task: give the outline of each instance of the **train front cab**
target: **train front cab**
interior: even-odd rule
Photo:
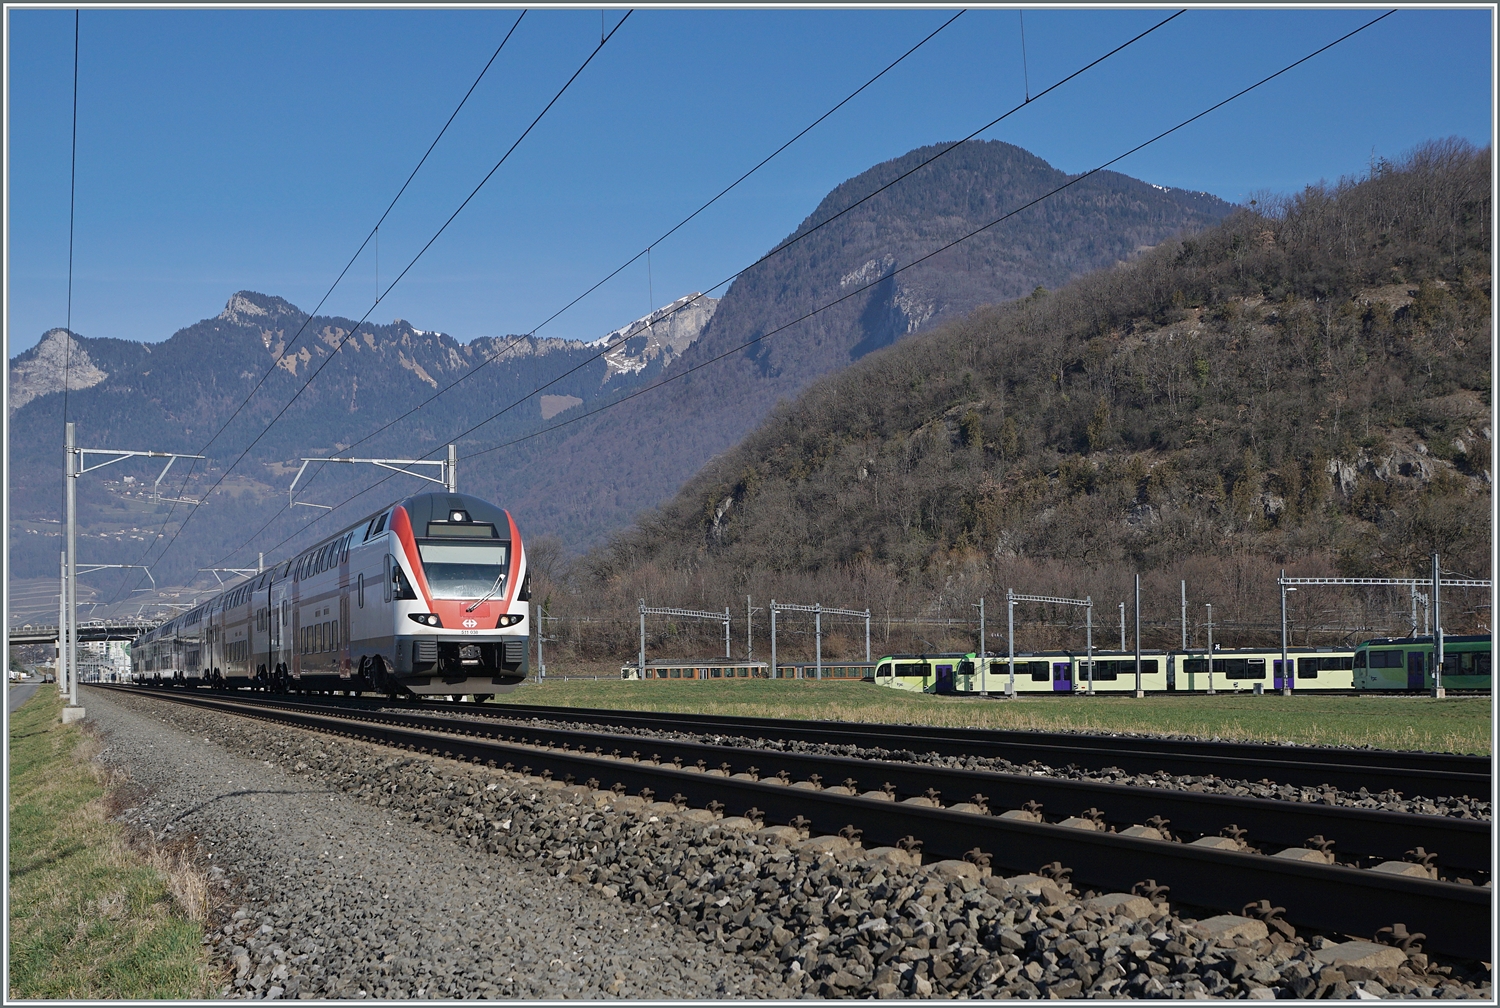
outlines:
[[[1433,688],[1434,641],[1431,636],[1375,639],[1361,644],[1354,654],[1352,673],[1355,687],[1362,690],[1394,692],[1420,692]],[[1490,635],[1444,637],[1443,685],[1445,689],[1464,690],[1491,690],[1491,662],[1492,640]]]
[[[877,685],[917,692],[947,695],[969,691],[969,684],[976,680],[974,654],[946,653],[923,655],[890,655],[882,657],[875,665],[873,682]]]

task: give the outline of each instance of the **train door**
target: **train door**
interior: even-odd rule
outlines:
[[[1407,652],[1407,689],[1419,691],[1425,689],[1425,652],[1417,650]]]
[[[1052,667],[1053,673],[1053,692],[1066,692],[1072,690],[1072,662],[1055,662]]]
[[[936,676],[934,692],[938,694],[949,695],[954,692],[954,681],[953,672],[954,666],[950,664],[939,664],[935,666]]]
[[[266,590],[252,593],[250,637],[250,657],[247,672],[255,680],[260,683],[267,681],[274,660],[271,654],[271,623],[270,590],[268,585]]]
[[[342,678],[349,679],[352,675],[352,666],[351,651],[349,645],[350,635],[349,631],[350,599],[346,589],[340,596],[339,605],[339,619],[336,644],[338,654],[339,668],[339,673]]]
[[[1293,671],[1295,667],[1295,659],[1288,658],[1283,670],[1283,662],[1279,659],[1273,660],[1273,675],[1274,689],[1278,690],[1285,689],[1293,689],[1295,685],[1295,679]]]

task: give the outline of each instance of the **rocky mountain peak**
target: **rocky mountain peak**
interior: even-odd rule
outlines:
[[[23,354],[12,362],[9,377],[9,413],[13,413],[38,396],[63,390],[65,375],[67,388],[73,391],[89,388],[105,380],[109,374],[97,367],[75,334],[61,327],[48,330],[30,354]]]
[[[677,299],[589,344],[593,347],[616,346],[603,356],[608,366],[605,382],[620,374],[637,374],[659,358],[663,366],[671,363],[699,337],[715,313],[720,300],[695,292]]]
[[[225,308],[217,318],[243,325],[257,325],[271,322],[276,316],[287,315],[302,315],[301,310],[280,297],[270,296],[251,291],[237,291],[229,298]]]

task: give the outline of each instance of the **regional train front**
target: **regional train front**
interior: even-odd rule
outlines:
[[[529,576],[523,543],[510,513],[471,495],[434,492],[408,498],[369,520],[368,540],[386,540],[383,601],[389,596],[391,638],[379,642],[385,691],[430,695],[487,695],[512,691],[527,676],[529,652]]]

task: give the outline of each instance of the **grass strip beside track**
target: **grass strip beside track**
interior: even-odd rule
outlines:
[[[164,855],[148,858],[130,847],[122,827],[108,816],[106,782],[99,767],[88,758],[95,741],[77,726],[60,724],[61,701],[53,688],[42,689],[10,717],[9,999],[187,999],[213,996],[202,925],[184,914],[180,901],[193,892],[174,894],[171,887],[186,881]]]
[[[1403,696],[1155,695],[1139,700],[1126,696],[1024,697],[1011,701],[925,695],[859,683],[786,680],[641,682],[549,678],[543,685],[531,680],[501,699],[504,703],[589,707],[738,716],[914,724],[950,727],[1185,735],[1208,739],[1281,742],[1481,754],[1491,753],[1491,703],[1489,697],[1435,699]]]

